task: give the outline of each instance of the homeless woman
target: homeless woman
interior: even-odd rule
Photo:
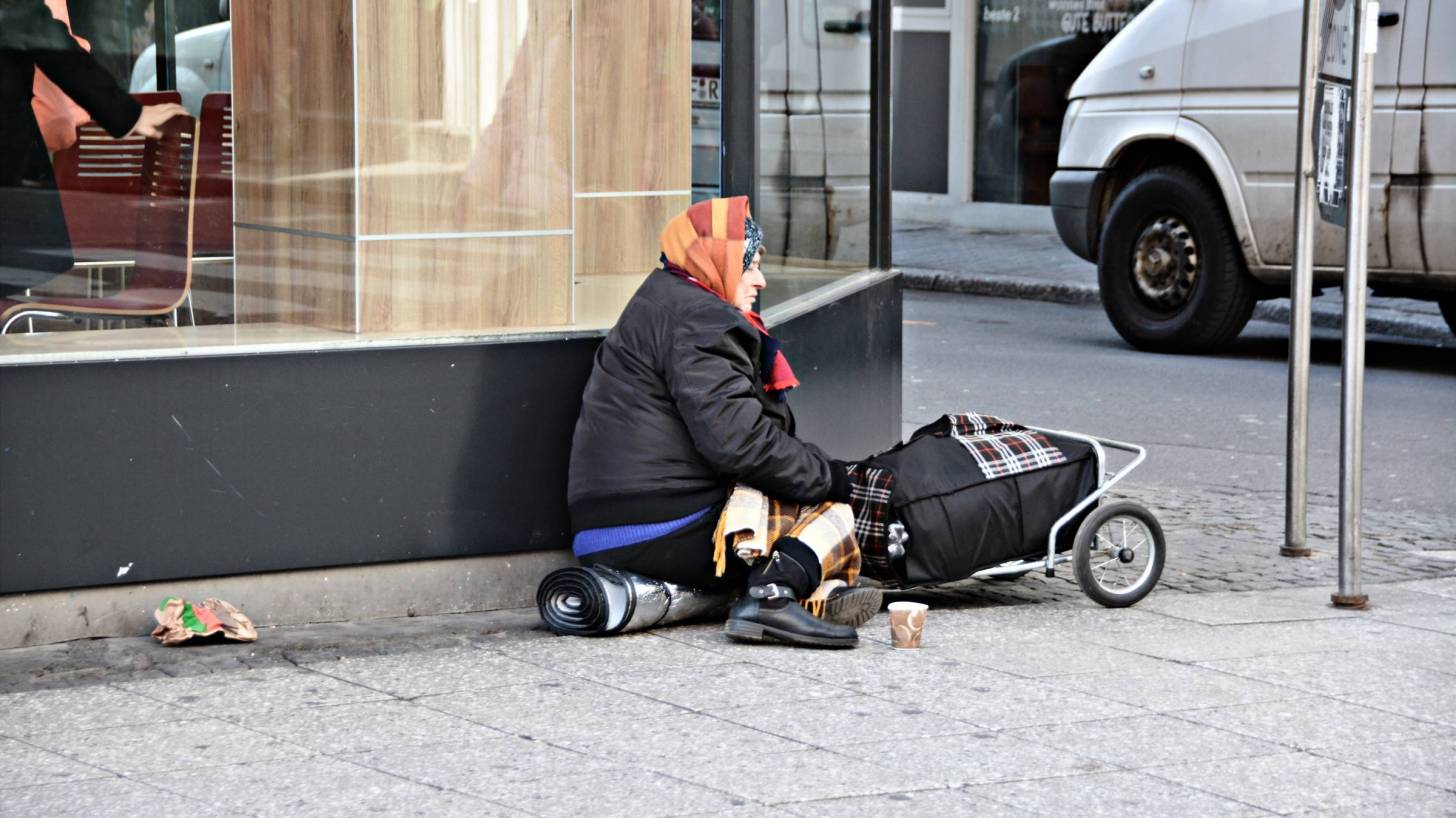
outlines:
[[[670,221],[661,233],[662,267],[649,273],[598,350],[573,438],[568,496],[576,557],[586,565],[598,564],[696,588],[720,589],[727,585],[746,591],[730,611],[725,630],[732,639],[821,647],[851,647],[857,643],[856,627],[874,615],[881,601],[880,591],[855,587],[861,564],[849,502],[851,486],[845,465],[797,438],[785,393],[798,384],[780,348],[752,307],[766,280],[760,268],[762,233],[751,218],[747,196],[701,201]]]

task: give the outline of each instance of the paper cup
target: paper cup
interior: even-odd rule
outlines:
[[[892,646],[896,649],[917,649],[921,647],[924,628],[927,618],[928,606],[921,603],[905,601],[896,601],[888,606]]]

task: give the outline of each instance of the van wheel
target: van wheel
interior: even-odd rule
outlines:
[[[1169,166],[1151,169],[1134,178],[1115,199],[1101,235],[1098,262],[1099,284],[1103,306],[1115,329],[1130,344],[1149,351],[1192,352],[1214,349],[1234,339],[1249,321],[1256,300],[1254,282],[1245,270],[1237,239],[1223,207],[1221,194],[1212,186],[1187,169]]]
[[[1449,328],[1456,335],[1456,296],[1447,296],[1440,299],[1438,303],[1442,314]]]

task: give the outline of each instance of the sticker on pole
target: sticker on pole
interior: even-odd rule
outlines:
[[[1317,130],[1316,137],[1316,196],[1321,217],[1327,222],[1343,226],[1347,224],[1347,205],[1348,179],[1346,167],[1348,124],[1351,96],[1351,90],[1348,86],[1319,82],[1315,106]]]
[[[1352,113],[1351,105],[1354,52],[1354,16],[1356,0],[1324,0],[1321,18],[1318,61],[1319,73],[1315,93],[1314,154],[1316,158],[1316,196],[1319,213],[1323,221],[1341,226],[1348,225],[1348,172],[1346,160]]]

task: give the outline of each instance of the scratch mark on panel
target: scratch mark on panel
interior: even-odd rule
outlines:
[[[171,418],[175,424],[183,434],[190,445],[193,441],[189,434],[185,429],[179,419],[178,419],[174,413]]]
[[[231,492],[241,500],[246,501],[245,497],[225,476],[209,458],[203,457],[205,462],[224,483]]]

